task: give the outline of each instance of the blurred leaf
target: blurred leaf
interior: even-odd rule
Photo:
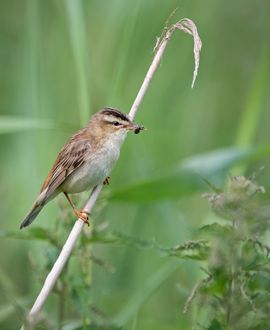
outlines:
[[[164,253],[168,256],[175,256],[181,258],[193,259],[198,260],[205,260],[208,258],[209,248],[209,244],[207,241],[201,240],[197,240],[199,241],[189,241],[179,245],[177,245],[171,248],[163,248],[161,249],[162,253]]]
[[[257,292],[258,294],[258,288],[264,288],[267,294],[269,299],[270,285],[270,281],[269,272],[263,272],[257,271],[259,272],[254,273],[252,277],[249,279],[248,286],[249,290],[255,293]]]
[[[199,229],[200,232],[205,233],[211,235],[215,234],[213,235],[224,236],[231,233],[232,231],[232,227],[229,225],[222,225],[218,223],[214,223],[207,225],[203,226],[200,228]]]
[[[73,276],[69,279],[72,290],[71,295],[72,293],[72,299],[77,309],[80,313],[84,315],[84,320],[85,318],[89,319],[89,323],[90,323],[89,312],[92,298],[91,297],[91,286],[86,283],[85,279],[85,275],[80,273],[75,275],[77,276]]]
[[[209,327],[207,327],[207,330],[223,330],[223,328],[221,324],[216,319],[212,320],[212,321]]]
[[[264,48],[261,54],[261,58],[257,67],[255,74],[254,79],[251,79],[251,83],[249,92],[247,94],[246,105],[245,103],[243,114],[242,112],[242,117],[239,122],[239,127],[237,131],[237,135],[235,143],[236,146],[239,147],[247,146],[253,143],[255,138],[258,133],[258,126],[261,114],[263,110],[264,106],[264,102],[268,94],[269,78],[268,71],[269,73],[269,66],[268,55],[266,49]],[[239,174],[243,174],[246,168],[246,164],[242,164],[234,169]]]
[[[203,240],[191,241],[191,240],[181,244],[171,247],[165,247],[160,245],[154,240],[144,240],[140,238],[132,236],[119,232],[111,232],[99,234],[93,231],[93,236],[88,238],[84,238],[87,243],[99,243],[103,244],[110,243],[108,244],[116,243],[134,247],[138,249],[150,249],[155,251],[163,256],[175,256],[180,258],[184,258],[200,260],[205,260],[208,256],[209,245],[207,241]]]
[[[116,327],[112,325],[86,325],[82,325],[82,323],[80,322],[72,322],[74,323],[70,323],[67,325],[62,327],[63,330],[119,330],[123,328]]]
[[[122,91],[125,85],[129,70],[129,62],[130,54],[132,51],[132,45],[134,41],[134,35],[136,34],[139,15],[141,4],[141,0],[134,3],[133,14],[131,19],[127,19],[127,22],[124,29],[121,34],[121,43],[118,44],[119,53],[118,57],[114,59],[115,67],[115,71],[114,83],[110,85],[110,89],[106,92],[109,93],[108,100],[108,104],[115,104],[118,96],[122,94]]]
[[[49,246],[45,249],[44,253],[46,257],[46,267],[48,271],[53,267],[59,255],[60,251],[54,246]]]
[[[84,240],[88,243],[98,243],[105,244],[110,243],[108,244],[115,243],[116,243],[120,241],[120,239],[119,235],[118,235],[113,232],[98,232],[93,229],[93,231],[90,237],[83,236],[82,239],[83,240]]]
[[[28,229],[28,235],[36,239],[47,240],[48,238],[51,234],[48,230],[41,227],[33,227]]]
[[[262,321],[264,322],[259,322],[259,323],[255,325],[257,326],[252,327],[252,329],[250,330],[257,330],[268,329],[269,327],[269,322]]]
[[[24,230],[11,231],[9,230],[0,230],[0,237],[12,238],[19,239],[31,240],[32,239],[45,240],[52,241],[52,233],[48,230],[41,227],[31,227],[30,229]]]
[[[12,297],[12,301],[13,299],[14,303],[5,303],[5,304],[0,306],[0,323],[1,323],[12,316],[14,313],[18,314],[19,306],[22,307],[20,306],[26,307],[29,302],[30,299],[28,298],[20,298]],[[15,302],[16,300],[16,304]]]
[[[48,120],[25,118],[10,116],[9,116],[4,115],[0,116],[0,134],[14,133],[15,132],[27,130],[32,129],[50,129],[55,127],[55,126],[52,121]]]
[[[148,179],[144,181],[113,192],[109,198],[112,200],[118,200],[132,202],[154,202],[162,199],[177,198],[189,195],[202,190],[206,187],[203,179],[216,183],[221,183],[226,176],[230,168],[241,161],[247,160],[250,157],[256,155],[259,149],[251,148],[227,148],[210,152],[205,154],[194,156],[184,160],[177,166],[169,172]]]
[[[16,296],[17,294],[17,289],[16,285],[13,281],[13,280],[7,272],[2,266],[0,269],[0,285],[4,288],[7,295],[12,296]],[[4,295],[4,292],[1,292],[2,295]]]
[[[124,326],[138,311],[143,305],[150,297],[163,283],[167,281],[170,276],[179,268],[180,264],[179,262],[169,262],[164,265],[156,271],[154,271],[152,276],[141,285],[130,299],[117,315],[113,319],[114,324],[120,327]]]
[[[88,80],[89,70],[87,56],[88,56],[87,47],[89,41],[86,42],[86,36],[84,18],[84,13],[83,6],[81,1],[66,0],[65,4],[70,35],[70,39],[71,47],[73,53],[74,59],[74,64],[76,69],[77,87],[79,111],[81,122],[83,125],[89,118],[89,109],[90,109]]]
[[[263,103],[265,99],[268,95],[269,77],[269,57],[267,53],[266,49],[263,49],[258,65],[256,69],[254,79],[251,80],[249,92],[247,94],[247,98],[246,102],[238,130],[237,129],[238,134],[236,140],[236,146],[243,146],[250,145],[253,141],[257,133],[260,116],[264,106]]]

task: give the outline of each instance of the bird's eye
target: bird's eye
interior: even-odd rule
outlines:
[[[111,123],[115,126],[119,126],[121,124],[117,121],[114,121]]]

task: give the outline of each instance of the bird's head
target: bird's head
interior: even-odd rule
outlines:
[[[135,124],[134,122],[130,120],[128,116],[117,109],[106,107],[101,110],[95,114],[92,118],[90,123],[95,125],[104,136],[112,136],[110,135],[119,136],[125,136],[128,131],[132,131],[136,134],[140,132],[140,130],[144,129],[143,126]]]

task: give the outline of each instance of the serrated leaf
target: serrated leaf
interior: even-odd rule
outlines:
[[[208,242],[203,240],[198,240],[200,241],[189,241],[179,245],[177,245],[171,248],[160,248],[161,251],[164,255],[164,253],[169,256],[173,256],[185,259],[205,260],[208,258],[209,250],[209,244]]]
[[[231,233],[232,231],[232,227],[229,225],[222,225],[218,223],[214,223],[202,226],[203,227],[199,228],[199,231],[203,233],[213,235],[224,236]]]

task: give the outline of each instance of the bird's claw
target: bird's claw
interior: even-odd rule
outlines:
[[[108,177],[110,176],[106,177],[104,181],[103,180],[103,185],[109,185],[109,181],[110,177]]]
[[[79,218],[85,223],[89,226],[90,224],[88,220],[89,220],[89,212],[87,211],[78,211],[78,213],[76,214],[78,217]]]

